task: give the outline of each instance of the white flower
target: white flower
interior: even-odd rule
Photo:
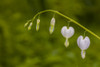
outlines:
[[[61,30],[62,35],[66,38],[69,38],[73,36],[74,32],[74,28],[72,27],[67,28],[67,26],[63,26],[63,28]]]
[[[73,27],[69,27],[69,29],[67,26],[63,26],[62,30],[61,28],[61,34],[64,35],[62,36],[66,38],[65,45],[67,48],[69,45],[69,43],[68,38],[72,37],[74,34],[74,28]]]
[[[90,41],[89,37],[86,36],[84,39],[83,36],[79,36],[77,40],[77,43],[78,45],[81,50],[85,50],[89,47],[90,43]]]
[[[90,46],[90,40],[88,36],[87,35],[84,39],[83,36],[79,36],[77,40],[78,47],[81,49],[81,55],[83,59],[85,58],[85,54],[86,54],[85,50]]]
[[[50,29],[49,27],[50,34],[52,34],[54,30],[55,23],[55,19],[54,16],[51,20],[50,25]]]
[[[41,19],[37,19],[36,30],[38,31],[39,30],[40,20]]]

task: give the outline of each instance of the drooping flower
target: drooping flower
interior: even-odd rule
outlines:
[[[50,29],[49,27],[50,34],[52,34],[54,30],[55,23],[55,19],[54,16],[51,20],[50,25]]]
[[[74,28],[73,27],[69,27],[69,29],[67,26],[63,26],[61,30],[61,34],[64,35],[62,36],[66,38],[66,40],[64,44],[67,48],[69,45],[69,43],[68,39],[74,35]]]
[[[40,20],[41,19],[37,19],[36,30],[38,31],[39,30]]]
[[[85,58],[85,54],[86,54],[85,50],[90,46],[90,40],[88,36],[87,35],[84,39],[83,36],[79,36],[77,40],[78,47],[81,49],[81,55],[83,59]]]

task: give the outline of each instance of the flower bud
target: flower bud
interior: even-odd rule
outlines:
[[[25,27],[32,21],[30,20],[26,22],[24,26]]]
[[[28,27],[28,30],[32,30],[31,29],[33,23],[31,22]]]
[[[25,27],[29,24],[27,23],[29,22],[25,23],[24,27]]]
[[[41,19],[37,19],[36,30],[38,31],[39,30],[40,20]]]
[[[54,30],[55,23],[55,19],[54,16],[51,20],[50,25],[50,29],[49,27],[50,34],[52,34]]]

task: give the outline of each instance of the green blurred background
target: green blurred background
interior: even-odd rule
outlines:
[[[70,24],[71,27],[72,25],[75,29],[75,33],[73,37],[69,39],[70,43],[69,47],[67,49],[64,45],[65,39],[61,34],[61,28],[66,25],[68,25],[67,20],[68,22],[68,20],[56,14],[56,21],[55,30],[53,34],[51,36],[49,32],[50,21],[54,13],[50,12],[45,13],[40,15],[41,22],[40,25],[40,29],[37,33],[35,29],[36,25],[36,20],[35,20],[31,31],[28,31],[25,27],[24,29],[24,25],[29,19],[33,18],[34,15],[40,11],[48,9],[51,9],[56,10],[68,16],[77,21],[84,26],[94,32],[98,35],[100,36],[100,0],[0,0],[0,67],[100,67],[100,40],[99,40],[95,37],[87,32],[86,31],[86,35],[90,37],[91,43],[90,47],[87,49],[86,54],[86,58],[83,60],[81,57],[81,51],[78,47],[76,42],[79,35],[83,35],[84,34],[84,30],[75,24],[73,23]]]

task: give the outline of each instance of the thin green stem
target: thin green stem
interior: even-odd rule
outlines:
[[[69,30],[70,22],[71,21],[68,21],[68,26],[67,24],[68,28]]]
[[[86,31],[84,31],[84,35],[83,38],[85,38],[85,35]]]
[[[40,13],[38,16],[38,19],[40,19]]]
[[[36,17],[40,14],[47,12],[53,12],[67,19],[76,24],[91,34],[100,40],[100,37],[93,32],[82,25],[76,21],[67,16],[66,16],[63,14],[57,11],[53,10],[46,10],[39,12],[33,17],[32,21],[34,21]]]

